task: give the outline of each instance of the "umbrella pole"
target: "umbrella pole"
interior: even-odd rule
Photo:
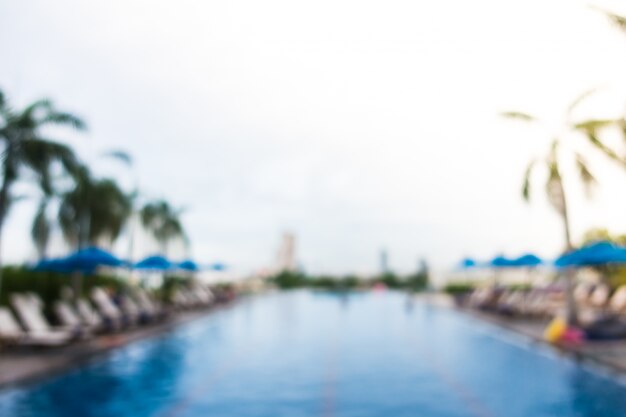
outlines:
[[[566,281],[565,285],[566,311],[566,322],[570,325],[574,326],[578,324],[578,319],[577,310],[573,293],[574,287],[574,281],[576,277],[576,271],[572,268],[567,268],[565,272],[565,277]]]
[[[82,291],[82,273],[78,271],[76,271],[72,273],[72,284],[74,295],[74,301],[76,302],[80,299]]]

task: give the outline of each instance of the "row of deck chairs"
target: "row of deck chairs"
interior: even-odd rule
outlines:
[[[188,289],[179,289],[174,292],[171,306],[166,306],[154,299],[144,290],[139,288],[132,291],[132,295],[124,294],[115,303],[103,288],[94,288],[90,295],[90,301],[82,298],[73,303],[58,299],[53,306],[54,313],[59,323],[58,327],[50,325],[43,312],[44,305],[40,297],[33,293],[17,293],[11,295],[10,300],[15,316],[8,307],[0,307],[0,342],[6,344],[40,346],[57,346],[64,345],[74,340],[88,338],[97,333],[106,332],[115,332],[143,324],[156,322],[166,319],[173,311],[210,306],[216,299],[209,288],[198,285]]]
[[[471,295],[468,301],[468,305],[473,308],[501,313],[501,314],[510,315],[534,317],[550,317],[560,312],[564,306],[564,295],[562,291],[552,289],[514,290],[502,289],[491,286],[477,288]]]
[[[563,290],[547,289],[515,290],[499,289],[492,286],[476,288],[469,298],[468,303],[470,307],[497,312],[508,315],[531,317],[553,317],[563,312],[565,307],[565,295]],[[594,285],[582,282],[574,288],[574,298],[578,307],[581,320],[585,322],[590,322],[607,315],[626,315],[626,286],[620,286],[612,295],[609,286],[602,284]]]

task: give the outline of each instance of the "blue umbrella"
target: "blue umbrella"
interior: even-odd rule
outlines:
[[[40,261],[35,267],[36,270],[45,270],[55,272],[69,273],[74,272],[93,273],[98,267],[103,266],[118,267],[124,264],[124,262],[108,252],[96,247],[91,247],[79,250],[71,254],[66,257]]]
[[[227,267],[225,264],[221,263],[215,263],[210,266],[210,269],[217,271],[223,271],[227,269]]]
[[[532,267],[537,266],[543,263],[543,262],[540,258],[533,254],[529,253],[521,256],[520,257],[513,260],[512,261],[513,265],[519,267]]]
[[[35,271],[41,271],[63,273],[70,273],[72,272],[66,264],[64,264],[63,259],[41,259],[32,269]]]
[[[618,246],[608,241],[604,241],[591,244],[565,254],[558,258],[555,262],[556,267],[576,267],[602,265],[618,263],[626,263],[626,248]]]
[[[494,258],[488,263],[489,266],[497,268],[502,268],[511,267],[515,266],[515,265],[514,261],[503,256],[498,256]]]
[[[140,261],[134,265],[134,269],[152,270],[156,270],[163,271],[171,269],[174,265],[168,260],[164,257],[159,255],[150,256]]]
[[[477,262],[473,259],[469,258],[466,258],[462,259],[459,265],[461,269],[465,269],[472,268],[477,266]]]
[[[198,265],[193,261],[191,260],[186,260],[182,262],[181,262],[177,265],[180,269],[193,272],[197,272],[199,269]]]

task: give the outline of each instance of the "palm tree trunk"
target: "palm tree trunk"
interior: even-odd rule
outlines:
[[[5,173],[5,178],[0,189],[0,296],[2,293],[2,270],[3,266],[1,252],[2,233],[5,219],[8,211],[9,199],[9,192],[10,182],[6,178],[6,171]]]
[[[567,325],[578,325],[578,315],[577,308],[574,297],[574,287],[576,275],[575,270],[571,268],[567,268],[565,272],[565,283],[566,310],[565,312]],[[567,202],[565,196],[564,188],[562,182],[559,182],[561,190],[562,208],[562,216],[565,238],[565,252],[569,251],[573,248]]]

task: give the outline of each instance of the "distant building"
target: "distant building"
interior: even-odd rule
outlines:
[[[277,255],[277,259],[276,268],[278,272],[285,272],[283,271],[293,272],[297,271],[296,252],[296,238],[294,234],[288,232],[283,234],[280,246]]]
[[[387,250],[383,248],[380,252],[380,272],[381,274],[385,274],[389,272],[388,255]]]

